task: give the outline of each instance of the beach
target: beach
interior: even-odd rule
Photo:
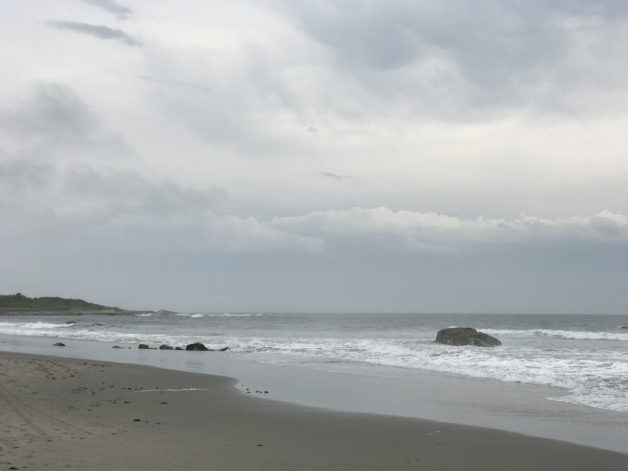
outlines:
[[[2,424],[0,439],[0,469],[202,469],[225,470],[255,469],[346,470],[350,469],[501,470],[551,469],[556,470],[628,470],[628,455],[569,443],[466,425],[447,424],[417,419],[332,411],[289,404],[261,398],[236,389],[236,380],[224,377],[168,370],[144,366],[2,352],[0,356],[0,416]]]

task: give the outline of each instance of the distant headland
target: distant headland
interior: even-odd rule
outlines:
[[[19,293],[9,295],[0,295],[0,315],[6,315],[10,314],[21,315],[77,315],[100,314],[109,314],[113,315],[124,314],[130,314],[140,312],[150,312],[148,311],[132,311],[121,309],[117,307],[104,306],[88,302],[81,299],[69,299],[58,297],[44,297],[32,298]]]

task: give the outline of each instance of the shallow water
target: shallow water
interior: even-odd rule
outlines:
[[[512,383],[556,387],[568,392],[554,396],[554,400],[620,412],[628,412],[628,330],[620,327],[628,325],[628,316],[536,315],[324,314],[210,313],[146,314],[127,316],[43,317],[1,317],[0,333],[115,342],[125,346],[139,343],[179,345],[200,341],[213,348],[228,346],[241,358],[259,363],[299,367],[311,370],[333,372],[364,371],[363,366],[375,377],[388,367],[399,377],[429,371]],[[471,326],[497,337],[504,343],[502,347],[489,349],[445,346],[433,342],[438,329],[451,326]]]
[[[375,413],[419,418],[477,426],[483,426],[548,438],[558,439],[627,453],[628,414],[562,402],[548,401],[547,397],[558,397],[566,391],[552,387],[511,383],[429,371],[363,364],[329,370],[293,365],[277,365],[253,360],[245,354],[234,352],[186,352],[151,350],[138,350],[136,346],[113,350],[112,343],[66,339],[66,348],[54,347],[51,338],[0,335],[0,350],[147,365],[190,372],[219,375],[237,378],[235,385],[244,394],[276,400],[343,411]]]

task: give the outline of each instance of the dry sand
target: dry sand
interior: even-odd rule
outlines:
[[[166,370],[142,366],[34,356],[0,352],[0,469],[61,470],[73,469],[146,470],[184,469],[193,470],[456,470],[540,470],[599,471],[628,470],[628,455],[555,441],[481,428],[383,416],[334,412],[279,403],[244,394],[234,388],[234,379]]]

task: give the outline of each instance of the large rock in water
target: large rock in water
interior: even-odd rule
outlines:
[[[189,351],[209,351],[209,350],[204,344],[200,343],[196,342],[198,343],[189,344],[186,346],[186,350]]]
[[[483,347],[493,347],[502,345],[502,343],[497,339],[483,332],[479,332],[475,329],[466,327],[461,327],[459,328],[448,328],[440,330],[437,334],[436,338],[436,342],[448,345],[459,346],[464,346],[469,345]]]

